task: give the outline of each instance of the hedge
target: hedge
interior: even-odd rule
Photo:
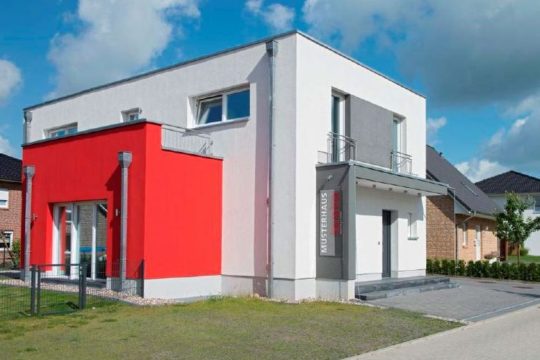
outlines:
[[[527,264],[522,263],[518,264],[514,263],[498,262],[489,263],[489,261],[470,261],[466,263],[462,260],[457,261],[444,259],[443,260],[433,259],[427,259],[426,272],[430,274],[452,275],[484,278],[507,279],[514,280],[533,281],[540,282],[540,264],[533,263]]]

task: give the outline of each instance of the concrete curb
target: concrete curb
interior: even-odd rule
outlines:
[[[388,347],[357,355],[343,359],[344,360],[359,360],[387,352],[394,349],[403,347],[408,345],[427,341],[433,338],[444,336],[458,332],[465,331],[479,326],[488,323],[499,320],[506,317],[519,313],[529,311],[534,308],[540,308],[537,303],[534,305],[519,309],[518,310],[503,314],[499,316],[493,317],[466,325],[461,327],[437,333],[424,337],[411,340],[401,343],[389,346]]]

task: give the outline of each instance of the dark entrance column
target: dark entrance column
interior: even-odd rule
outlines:
[[[383,210],[382,217],[383,226],[382,243],[382,277],[385,278],[391,276],[391,221],[392,215],[391,211]]]

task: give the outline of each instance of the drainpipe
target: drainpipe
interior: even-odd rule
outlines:
[[[274,251],[273,226],[274,228],[272,199],[274,191],[274,184],[272,180],[274,176],[273,172],[274,170],[272,164],[274,156],[275,146],[273,135],[275,131],[274,117],[275,109],[275,104],[274,100],[275,94],[275,58],[278,52],[278,45],[277,41],[273,40],[266,43],[266,51],[270,61],[270,77],[269,110],[269,153],[268,172],[269,176],[268,181],[268,197],[267,201],[268,221],[268,270],[267,297],[272,298],[274,294],[274,258],[273,253]]]
[[[126,280],[127,245],[127,231],[128,209],[128,169],[132,161],[132,153],[124,151],[118,153],[118,158],[121,169],[121,210],[120,243],[120,279],[121,289],[123,291]]]
[[[24,125],[23,138],[24,136],[23,143],[26,144],[31,141],[30,140],[31,125],[32,119],[32,113],[29,111],[25,111],[24,114]]]
[[[32,183],[33,177],[35,173],[35,168],[32,164],[24,167],[23,171],[26,179],[25,207],[25,235],[24,244],[25,248],[24,261],[24,270],[22,274],[21,278],[26,281],[30,281],[30,267],[31,245],[31,232],[32,210],[31,204],[32,200]]]
[[[459,249],[458,237],[457,228],[456,217],[455,206],[456,200],[455,193],[455,189],[451,187],[447,187],[450,192],[451,196],[453,200],[453,218],[454,230],[454,234],[455,240],[454,238],[455,246],[455,259],[456,263],[458,262],[459,258],[459,253],[458,255]]]
[[[476,217],[477,213],[476,211],[468,211],[469,215],[469,217],[468,217],[461,222],[460,225],[462,225],[468,222],[468,220],[472,219],[472,218]],[[457,242],[457,225],[456,227],[456,244]]]

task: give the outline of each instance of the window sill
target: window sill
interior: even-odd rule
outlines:
[[[417,240],[420,238],[417,236],[413,236],[411,237],[412,236],[408,237],[408,240],[413,241]]]
[[[243,118],[232,120],[224,121],[213,123],[201,125],[196,125],[189,128],[186,130],[193,131],[202,130],[210,128],[225,126],[234,124],[243,123],[249,121],[249,117],[245,118]]]

